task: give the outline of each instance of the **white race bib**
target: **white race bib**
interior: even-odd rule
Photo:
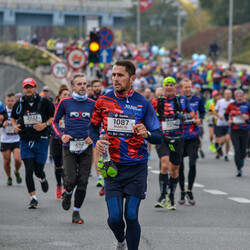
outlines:
[[[162,130],[165,132],[171,132],[179,129],[180,127],[181,122],[180,122],[179,118],[178,120],[173,120],[167,119],[164,121],[162,121]]]
[[[196,119],[188,119],[183,123],[186,124],[194,124],[194,120]]]
[[[69,148],[70,152],[75,153],[79,153],[83,152],[88,148],[89,144],[86,144],[83,139],[78,139],[80,140],[73,140],[69,142]]]
[[[238,116],[234,116],[233,119],[233,124],[244,124],[245,122],[241,115],[236,115]]]
[[[27,127],[27,125],[29,126],[33,125],[37,123],[42,123],[42,118],[41,114],[27,114],[23,116],[24,123]]]
[[[108,118],[108,125],[107,127],[108,135],[112,136],[121,137],[132,137],[134,132],[133,125],[135,125],[135,115],[133,114],[123,114],[113,113],[109,113]]]
[[[14,131],[14,127],[11,125],[7,125],[9,126],[5,127],[5,131],[7,135],[11,135],[15,134]]]

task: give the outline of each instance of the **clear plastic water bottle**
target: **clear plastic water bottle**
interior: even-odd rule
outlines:
[[[105,153],[102,154],[103,163],[104,162],[108,162],[110,161],[109,146],[110,145],[104,144],[103,145],[103,146],[105,149],[106,150]],[[103,130],[102,128],[101,134],[99,138],[100,140],[104,140],[109,141],[108,136],[105,132],[104,128]]]

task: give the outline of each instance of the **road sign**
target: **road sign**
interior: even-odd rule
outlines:
[[[100,36],[100,48],[109,48],[113,42],[114,38],[113,32],[110,29],[106,28],[101,28],[99,32]]]
[[[99,60],[100,63],[111,63],[112,59],[112,49],[108,48],[110,49],[100,49]]]
[[[78,69],[82,68],[86,65],[87,61],[87,58],[83,50],[79,49],[74,49],[69,52],[67,56],[67,62],[70,67],[74,69]]]
[[[66,77],[68,72],[68,67],[66,63],[62,62],[57,62],[52,65],[51,72],[54,77],[58,79],[61,79]]]

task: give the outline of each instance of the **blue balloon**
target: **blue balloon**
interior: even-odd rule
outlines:
[[[165,52],[165,48],[163,47],[158,51],[160,52],[158,52],[160,56],[164,56],[166,51]]]
[[[192,60],[194,61],[198,61],[199,59],[199,55],[196,53],[192,55]]]
[[[157,55],[159,50],[158,46],[154,45],[155,46],[152,46],[151,50],[154,55]]]
[[[207,58],[205,54],[201,54],[199,57],[199,61],[204,62]]]

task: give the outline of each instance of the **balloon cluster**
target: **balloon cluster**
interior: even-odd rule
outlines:
[[[198,62],[202,62],[206,61],[207,57],[205,54],[202,54],[200,55],[196,53],[195,52],[192,56],[192,60]]]
[[[164,56],[166,53],[166,51],[164,47],[161,47],[160,50],[158,46],[154,45],[153,47],[152,45],[151,51],[154,56],[158,55],[157,54],[161,56]]]

